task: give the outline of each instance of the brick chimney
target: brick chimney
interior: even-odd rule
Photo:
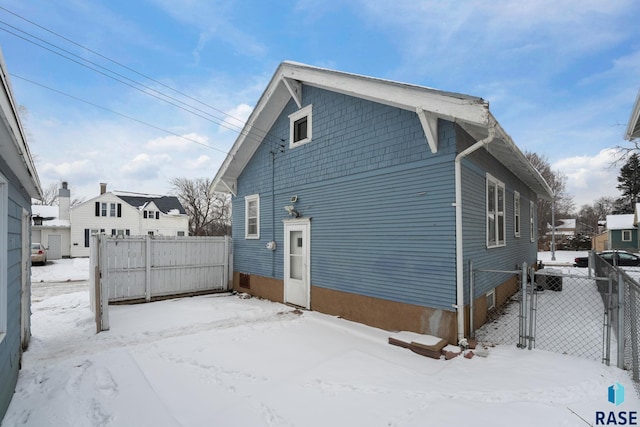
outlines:
[[[101,195],[106,193],[107,185],[107,183],[100,183],[100,193]]]
[[[68,188],[68,184],[66,181],[62,181],[62,186],[59,190],[58,202],[59,212],[58,216],[60,220],[70,220],[70,191]]]

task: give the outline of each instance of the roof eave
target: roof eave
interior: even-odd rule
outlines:
[[[626,140],[632,140],[640,137],[640,91],[639,89],[634,106],[632,110],[628,125],[626,130],[625,137]]]

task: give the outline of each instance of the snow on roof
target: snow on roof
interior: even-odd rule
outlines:
[[[575,229],[576,227],[576,219],[558,219],[560,220],[556,220],[556,228],[560,228]]]
[[[620,215],[607,215],[607,229],[612,230],[630,229],[635,228],[634,223],[634,214],[624,214]]]
[[[39,205],[32,205],[32,216],[38,216],[44,218],[53,218],[57,219],[59,215],[59,206]]]

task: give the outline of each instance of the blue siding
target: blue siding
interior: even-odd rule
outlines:
[[[524,261],[530,266],[537,261],[537,243],[531,242],[530,227],[530,201],[537,202],[536,195],[509,171],[485,151],[479,150],[463,161],[463,226],[465,273],[465,303],[468,303],[468,286],[469,280],[468,261],[472,260],[474,269],[511,270],[519,269]],[[505,202],[506,246],[491,248],[486,247],[486,172],[505,184]],[[474,285],[474,298],[479,297],[499,285],[512,276],[492,273],[476,274]],[[521,216],[521,230],[520,237],[514,237],[514,191],[520,192]]]
[[[11,400],[17,379],[19,367],[21,348],[20,322],[21,314],[21,285],[22,273],[21,269],[22,249],[22,230],[21,221],[22,207],[30,211],[30,198],[14,184],[17,180],[6,166],[4,161],[0,158],[0,170],[10,182],[9,187],[7,245],[8,252],[7,256],[8,268],[3,274],[7,274],[7,333],[4,339],[0,344],[0,400],[0,418],[1,420]]]
[[[637,251],[638,247],[638,234],[637,229],[631,229],[631,241],[622,241],[623,230],[609,230],[610,248],[613,249],[622,250]]]
[[[303,105],[313,104],[313,140],[308,144],[289,150],[289,115],[298,109],[293,101],[286,106],[269,133],[274,137],[262,143],[238,180],[238,193],[233,202],[234,265],[236,271],[283,279],[283,219],[289,218],[283,208],[294,194],[298,196],[296,207],[304,217],[311,217],[311,282],[316,286],[391,300],[450,310],[455,300],[455,234],[453,162],[456,144],[456,132],[453,123],[441,121],[439,125],[439,152],[435,155],[430,152],[416,113],[310,87],[303,86]],[[261,202],[260,240],[244,240],[244,196],[259,193]],[[274,239],[279,248],[274,252],[265,249],[266,242]],[[279,147],[279,139],[284,140],[284,148]]]

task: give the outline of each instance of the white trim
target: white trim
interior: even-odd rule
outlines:
[[[313,105],[310,104],[293,113],[289,115],[290,123],[290,133],[289,148],[294,148],[307,143],[311,142],[312,138],[312,109]],[[304,139],[294,142],[294,123],[305,117],[307,118],[307,135]]]
[[[0,172],[0,342],[2,342],[6,336],[7,331],[8,301],[7,289],[8,285],[8,196],[8,180]]]
[[[485,225],[486,229],[486,244],[487,248],[506,247],[506,211],[506,197],[505,184],[487,172],[486,177]],[[489,217],[489,190],[491,186],[495,189],[494,200],[494,226],[495,232],[494,236],[490,236]],[[499,220],[498,219],[500,215],[500,208],[498,192],[502,190],[502,210],[501,214],[502,218],[502,236],[503,240],[500,240]],[[490,238],[491,237],[495,240],[492,244]]]
[[[632,230],[627,229],[623,229],[625,230],[622,230],[622,235],[621,237],[623,242],[628,242],[632,241]],[[625,233],[628,233],[628,239],[625,239]]]
[[[522,213],[520,193],[518,191],[514,191],[514,237],[519,238],[521,235],[521,221]]]
[[[492,290],[488,292],[487,292],[485,296],[486,298],[487,311],[491,310],[495,308],[495,289]],[[491,304],[489,304],[489,301],[491,301]]]
[[[535,242],[535,234],[536,230],[535,221],[535,206],[533,201],[530,201],[530,240],[531,242]]]
[[[301,231],[303,234],[303,241],[307,243],[304,248],[304,257],[303,261],[304,271],[304,284],[306,287],[306,300],[304,305],[302,305],[305,309],[310,309],[311,290],[310,267],[311,269],[310,249],[311,245],[310,238],[310,218],[300,218],[296,219],[289,219],[283,220],[284,230],[284,303],[297,303],[294,301],[289,301],[288,288],[287,283],[290,270],[290,259],[289,255],[290,249],[289,231]]]
[[[415,108],[419,118],[429,146],[433,154],[437,153],[438,147],[438,118],[434,115],[428,112],[421,106]]]
[[[260,199],[259,194],[254,194],[252,195],[245,196],[245,239],[260,239]],[[256,215],[256,234],[249,234],[249,202],[256,202],[256,206],[257,210]]]

